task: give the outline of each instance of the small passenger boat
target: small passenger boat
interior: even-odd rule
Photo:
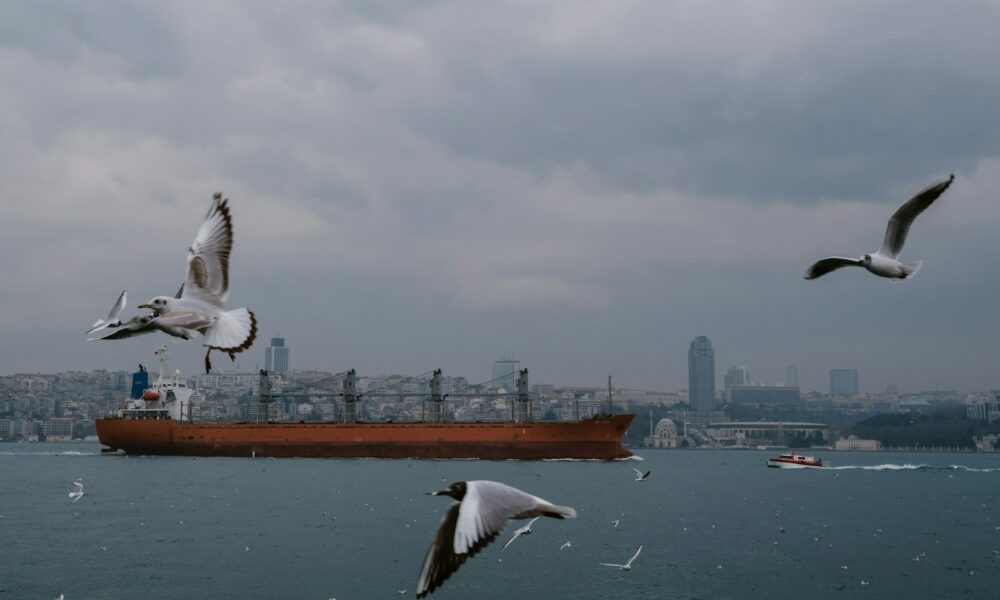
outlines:
[[[783,453],[775,457],[767,459],[767,466],[777,468],[797,468],[822,467],[822,460],[816,457],[799,455],[794,453]]]

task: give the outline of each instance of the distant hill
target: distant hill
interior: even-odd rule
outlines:
[[[944,447],[974,449],[973,437],[1000,431],[1000,426],[967,419],[964,405],[946,407],[930,413],[911,412],[907,413],[878,415],[858,422],[851,428],[851,433],[863,439],[878,439],[884,447]]]

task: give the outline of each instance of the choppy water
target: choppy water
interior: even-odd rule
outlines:
[[[495,479],[579,510],[579,518],[569,521],[539,520],[533,532],[502,552],[500,540],[472,559],[431,597],[444,599],[641,598],[714,599],[995,598],[1000,588],[1000,456],[964,454],[820,453],[831,469],[782,470],[765,468],[766,451],[643,451],[644,462],[548,461],[544,462],[264,459],[99,456],[94,444],[0,444],[0,599],[149,599],[355,599],[412,597],[424,553],[450,499],[423,495],[458,479]],[[641,543],[645,548],[629,573],[599,566],[597,562],[624,562]],[[88,494],[74,505],[67,496],[76,478],[82,478]],[[633,482],[632,466],[653,471],[649,481]]]

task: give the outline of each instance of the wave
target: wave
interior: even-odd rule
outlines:
[[[69,451],[34,452],[22,452],[0,451],[0,455],[5,456],[98,456],[98,453],[91,452]]]
[[[881,464],[879,465],[855,465],[833,466],[821,467],[822,470],[855,470],[878,471],[957,471],[980,472],[1000,472],[1000,468],[978,468],[961,465],[938,466],[923,464]]]

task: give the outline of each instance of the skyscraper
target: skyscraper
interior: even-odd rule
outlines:
[[[489,386],[494,389],[503,388],[508,392],[513,392],[516,388],[516,381],[517,375],[520,369],[520,362],[513,357],[513,352],[503,356],[494,362],[493,367],[493,377]]]
[[[287,372],[289,368],[289,349],[285,347],[285,342],[284,338],[277,338],[271,338],[270,344],[265,350],[265,369],[272,373],[282,374]]]
[[[751,383],[748,368],[744,365],[735,366],[735,365],[728,368],[724,376],[724,385],[726,389],[736,386],[750,385]]]
[[[710,340],[705,336],[699,336],[691,342],[688,355],[689,377],[689,397],[692,408],[697,411],[703,413],[711,412],[715,407],[715,387],[714,352]]]
[[[799,387],[798,374],[797,367],[793,365],[786,366],[785,383],[785,387]]]
[[[855,369],[830,369],[830,396],[851,397],[857,396],[859,392],[858,377],[858,371]]]

